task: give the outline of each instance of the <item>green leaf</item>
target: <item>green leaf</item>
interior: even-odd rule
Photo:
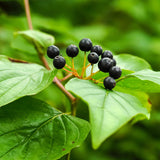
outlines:
[[[0,159],[7,160],[41,160],[56,160],[68,153],[72,149],[80,145],[84,141],[87,136],[89,132],[90,127],[88,122],[84,120],[74,117],[58,111],[42,101],[28,97],[24,97],[12,103],[0,108],[0,153]]]
[[[143,59],[132,55],[126,54],[121,54],[113,57],[115,58],[117,62],[117,66],[118,66],[122,69],[124,69],[134,71],[138,71],[146,69],[151,69],[151,67],[149,63]]]
[[[100,71],[101,72],[99,72],[92,76],[93,79],[98,79],[96,80],[100,79],[102,82],[104,78],[109,76],[109,73],[105,73]],[[134,73],[133,71],[122,69],[122,75],[120,76],[125,76],[129,74]],[[86,70],[86,75],[87,77],[91,75],[91,70],[92,66],[89,66]],[[99,69],[97,64],[94,64],[93,69],[93,73],[97,72]]]
[[[125,77],[121,77],[123,78],[117,83],[117,88],[118,86],[120,87],[132,89],[137,90],[141,90],[145,92],[149,92],[151,93],[156,92],[160,92],[160,72],[158,72],[150,70],[143,70],[141,71],[140,71],[130,74]]]
[[[123,76],[133,73],[134,71],[138,71],[146,69],[151,69],[151,67],[148,62],[145,61],[145,60],[135,56],[127,54],[122,54],[118,55],[115,55],[114,58],[116,59],[117,65],[118,66],[122,69],[122,76]],[[109,76],[109,74],[107,73],[100,72],[92,77],[95,79],[98,79]],[[91,66],[87,68],[86,72],[86,76],[89,76],[91,72]],[[94,64],[94,68],[93,73],[99,70],[98,65],[96,64]]]
[[[15,35],[20,35],[22,36],[30,42],[34,44],[37,47],[35,48],[43,49],[42,52],[44,54],[45,54],[45,50],[48,46],[52,45],[55,41],[54,37],[50,35],[39,31],[33,30],[28,30],[24,31],[20,31],[15,33]]]
[[[56,71],[49,71],[47,70],[42,66],[35,64],[14,63],[7,61],[1,60],[0,63],[0,106],[2,106],[11,102],[17,99],[26,95],[32,95],[37,93],[41,91],[47,87],[52,81],[56,73]]]
[[[135,117],[139,115],[143,115],[147,118],[149,118],[149,113],[146,107],[139,99],[132,95],[116,91],[109,91],[89,81],[85,80],[76,79],[72,79],[66,84],[66,88],[78,96],[88,104],[89,108],[90,116],[90,120],[92,128],[91,127],[93,149],[94,148],[98,148],[103,141],[115,132],[129,121]],[[148,99],[146,99],[146,103],[148,103]]]

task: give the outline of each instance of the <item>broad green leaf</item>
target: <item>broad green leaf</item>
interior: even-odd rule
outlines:
[[[148,62],[143,59],[132,55],[126,54],[121,54],[113,57],[115,58],[117,62],[117,66],[118,66],[122,69],[124,69],[134,71],[138,71],[146,69],[151,69],[151,67]]]
[[[114,56],[115,60],[116,58],[117,66],[119,66],[122,70],[122,76],[123,76],[133,73],[134,71],[138,71],[146,69],[151,69],[151,68],[148,62],[145,61],[145,60],[135,56],[127,54],[122,54]],[[100,72],[94,76],[93,77],[93,78],[98,79],[107,77],[110,74],[106,73]],[[91,72],[91,66],[87,68],[86,72],[86,76],[89,76]],[[99,70],[97,64],[94,64],[94,66],[93,73]]]
[[[0,61],[0,106],[2,106],[11,102],[17,99],[26,95],[32,95],[37,93],[41,91],[47,87],[52,82],[53,78],[55,75],[55,71],[49,71],[47,70],[42,66],[35,64],[34,64],[14,63],[6,61]]]
[[[49,46],[53,44],[55,40],[53,36],[50,35],[39,31],[33,30],[27,30],[25,31],[20,31],[15,33],[15,35],[22,35],[24,38],[28,40],[35,45],[37,46],[35,47],[40,49],[39,50],[41,49],[43,54],[45,54],[45,49]]]
[[[96,74],[92,76],[92,78],[98,80],[99,78],[102,82],[104,78],[109,76],[109,73],[105,73],[100,71],[101,72],[99,72]],[[123,69],[122,70],[122,75],[120,76],[124,76],[132,73],[134,72],[129,70]],[[87,77],[91,75],[91,70],[92,66],[89,66],[86,70],[86,75]],[[97,72],[99,69],[97,64],[94,64],[93,69],[93,73]]]
[[[131,89],[144,91],[147,92],[160,92],[160,72],[158,72],[150,70],[144,70],[140,71],[127,75],[125,79],[125,76],[123,80],[123,76],[122,78],[117,84],[117,86],[124,87],[122,88],[127,88]]]
[[[88,104],[89,108],[90,116],[92,139],[93,148],[98,148],[103,141],[115,132],[129,121],[135,117],[139,115],[143,115],[147,118],[149,118],[149,113],[146,107],[139,99],[132,95],[121,92],[115,91],[109,91],[89,81],[85,80],[76,79],[72,79],[66,84],[66,88],[78,96]],[[145,100],[148,101],[148,99]]]
[[[5,106],[0,108],[0,153],[0,159],[3,160],[48,160],[56,160],[66,154],[72,149],[80,145],[84,141],[88,134],[90,129],[89,123],[87,121],[68,115],[57,110],[49,106],[49,105],[42,101],[28,97],[24,97],[16,101]]]

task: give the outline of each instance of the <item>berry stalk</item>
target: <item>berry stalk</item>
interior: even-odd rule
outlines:
[[[62,82],[72,77],[74,75],[71,74],[69,74],[64,77],[65,78],[60,79],[60,82]]]
[[[91,77],[100,72],[100,71],[99,69],[97,72],[91,73],[93,74],[83,79],[87,80],[91,78],[93,78]]]
[[[92,64],[91,72],[91,76],[92,76],[94,67],[94,64]]]
[[[74,67],[74,60],[72,56],[72,66],[73,72],[75,70]]]
[[[84,61],[82,70],[81,77],[82,79],[83,77],[85,72],[86,66],[85,68],[86,62],[86,52],[84,52]]]

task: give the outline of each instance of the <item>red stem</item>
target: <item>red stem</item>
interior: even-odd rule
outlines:
[[[71,101],[73,103],[75,102],[76,98],[69,92],[68,92],[58,79],[59,78],[55,77],[54,78],[53,82],[62,90]],[[29,29],[32,30],[33,28],[31,18],[30,9],[29,2],[28,0],[24,0],[25,10],[28,23]],[[47,61],[43,55],[38,51],[38,48],[37,51],[40,59],[43,63],[46,69],[50,70],[50,68]]]
[[[31,18],[30,10],[29,1],[28,0],[24,0],[25,8],[26,15],[28,23],[29,29],[32,30],[33,30],[33,28]]]

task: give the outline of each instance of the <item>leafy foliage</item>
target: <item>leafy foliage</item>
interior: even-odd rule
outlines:
[[[37,93],[49,86],[49,85],[52,81],[54,76],[55,76],[56,72],[55,70],[53,71],[49,71],[47,70],[43,67],[37,64],[29,64],[17,63],[13,63],[8,60],[7,59],[2,57],[0,61],[0,106],[2,106],[11,102],[21,97],[28,95],[32,95]]]
[[[24,97],[10,104],[0,108],[0,123],[1,121],[0,130],[0,159],[6,160],[11,159],[20,159],[18,160],[24,159],[28,160],[32,159],[39,160],[37,159],[55,160],[61,157],[67,153],[73,148],[79,146],[83,142],[87,135],[90,127],[88,122],[84,120],[71,116],[56,110],[44,102],[39,100],[28,97]]]
[[[116,131],[130,120],[135,117],[139,114],[142,114],[149,118],[149,114],[147,110],[143,104],[134,96],[124,93],[116,91],[106,91],[106,89],[102,88],[91,82],[83,80],[76,79],[72,79],[74,80],[71,80],[67,83],[66,88],[74,93],[81,98],[88,104],[90,113],[90,120],[92,128],[91,127],[92,136],[92,140],[93,146],[96,150],[105,139]],[[147,103],[148,99],[146,99]]]

